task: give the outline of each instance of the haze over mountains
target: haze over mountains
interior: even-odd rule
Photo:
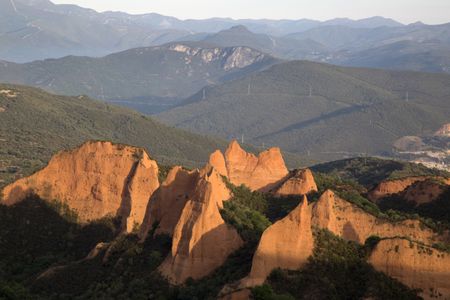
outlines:
[[[397,69],[419,70],[437,72],[450,72],[450,24],[428,26],[421,23],[405,25],[390,19],[375,17],[356,21],[343,18],[321,22],[307,19],[293,20],[238,20],[219,18],[214,18],[203,20],[182,20],[153,13],[140,15],[132,15],[120,12],[110,12],[100,13],[73,5],[56,5],[46,0],[35,1],[19,0],[1,0],[0,5],[0,59],[13,62],[24,62],[41,59],[62,57],[67,55],[102,56],[132,48],[160,45],[175,41],[203,41],[224,47],[237,46],[247,46],[283,59],[306,59],[345,65]],[[373,50],[375,46],[381,48]]]

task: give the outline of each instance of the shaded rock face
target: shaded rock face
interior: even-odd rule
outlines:
[[[309,256],[313,253],[314,243],[311,225],[311,207],[308,206],[308,202],[305,195],[302,202],[291,212],[284,218],[278,221],[266,229],[263,234],[253,258],[252,266],[250,274],[243,282],[244,286],[253,286],[262,284],[274,268],[279,268],[293,270],[299,269],[306,263]]]
[[[402,192],[408,187],[416,182],[422,181],[428,178],[424,177],[409,177],[405,178],[396,180],[390,180],[384,181],[378,184],[373,190],[369,192],[368,197],[372,202],[376,202],[381,199],[390,195],[396,194]]]
[[[274,192],[275,196],[303,195],[305,195],[309,193],[318,191],[312,172],[308,169],[304,169],[302,170],[297,170],[293,171],[289,178],[282,183]]]
[[[317,202],[313,204],[312,213],[312,225],[320,228],[324,228],[345,239],[355,241],[362,244],[365,243],[366,239],[372,235],[383,237],[408,237],[413,240],[422,242],[428,244],[432,244],[441,240],[439,236],[429,228],[424,226],[417,220],[407,220],[395,223],[375,217],[353,204],[336,196],[332,191],[327,190],[320,198]]]
[[[167,234],[172,236],[175,227],[181,215],[183,209],[189,199],[191,199],[195,192],[196,185],[200,175],[199,170],[188,171],[179,166],[176,166],[170,170],[165,180],[152,196],[148,204],[144,220],[141,227],[140,234],[140,238],[145,238],[156,223],[158,226],[155,231],[155,234]]]
[[[450,254],[400,238],[381,240],[371,254],[369,260],[376,270],[381,271],[392,277],[397,279],[404,284],[415,289],[422,289],[423,293],[420,295],[425,299],[450,299]]]
[[[209,274],[218,267],[222,265],[230,254],[242,246],[243,242],[236,230],[225,223],[220,214],[219,210],[223,205],[223,201],[228,199],[231,195],[218,172],[209,165],[199,172],[198,180],[196,181],[194,190],[182,210],[181,214],[173,232],[173,237],[171,254],[167,257],[159,269],[162,275],[168,278],[171,283],[176,284],[182,284],[187,278],[199,279]]]
[[[397,180],[383,181],[379,185],[369,192],[368,197],[371,201],[376,202],[388,196],[401,193],[404,198],[409,201],[416,202],[416,204],[421,204],[433,201],[439,197],[444,191],[443,185],[450,185],[450,179],[439,177],[426,177],[423,176],[419,177],[409,177]]]
[[[258,157],[253,154],[245,152],[236,141],[232,141],[225,153],[224,159],[226,172],[224,168],[219,153],[215,152],[210,158],[210,164],[214,166],[223,175],[227,174],[231,183],[238,186],[244,184],[252,190],[269,191],[279,184],[289,174],[279,148],[272,148],[260,153]]]
[[[428,179],[423,181],[419,181],[406,188],[403,194],[404,199],[408,201],[413,202],[417,205],[428,203],[433,201],[439,198],[443,194],[450,184],[450,180],[439,181],[431,179]]]
[[[135,224],[141,224],[144,217],[146,206],[151,195],[159,187],[158,174],[158,167],[155,161],[151,160],[145,150],[129,146],[118,145],[107,142],[88,142],[73,150],[60,152],[54,156],[46,167],[29,177],[21,179],[3,189],[3,204],[12,205],[23,200],[29,194],[36,194],[41,198],[48,201],[57,200],[67,204],[72,210],[76,211],[81,222],[85,222],[101,218],[108,215],[119,216],[123,218],[124,229],[130,231]]]

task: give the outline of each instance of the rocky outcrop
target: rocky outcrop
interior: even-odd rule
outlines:
[[[245,152],[236,141],[232,141],[225,153],[224,157],[226,172],[223,166],[219,153],[215,152],[210,159],[210,164],[220,171],[222,175],[227,174],[231,183],[238,186],[244,184],[252,190],[265,191],[269,191],[281,183],[289,173],[287,169],[279,148],[272,148],[260,153],[258,157],[253,154]]]
[[[220,175],[228,177],[228,171],[226,165],[225,158],[221,151],[219,150],[217,150],[211,154],[209,158],[209,164],[213,166],[217,170]]]
[[[207,64],[215,62],[220,62],[223,70],[228,71],[236,69],[241,69],[257,63],[263,61],[268,58],[265,54],[250,48],[241,46],[221,48],[206,48],[194,47],[184,44],[170,44],[167,48],[170,50],[186,54],[186,61],[190,63],[194,57],[200,58],[203,63]]]
[[[152,196],[148,204],[144,220],[141,227],[140,232],[141,238],[146,238],[150,230],[157,224],[154,234],[167,234],[171,236],[180,217],[183,209],[189,199],[193,197],[200,174],[199,170],[188,171],[179,166],[176,166],[170,170],[165,180]]]
[[[407,220],[394,223],[388,220],[380,219],[351,203],[336,196],[331,190],[327,190],[313,206],[312,211],[312,225],[320,228],[324,228],[345,239],[355,241],[362,244],[365,243],[366,239],[372,235],[374,235],[385,238],[392,237],[405,237],[428,244],[433,244],[441,239],[433,230],[423,225],[419,220]]]
[[[403,191],[408,187],[416,182],[425,180],[427,177],[408,177],[403,179],[391,180],[387,180],[380,183],[372,190],[369,192],[368,196],[369,200],[375,202],[390,195],[399,193]]]
[[[371,254],[369,260],[376,270],[381,271],[392,277],[397,279],[404,284],[414,289],[420,289],[423,291],[421,295],[424,299],[450,299],[450,253],[442,252],[432,248],[400,238],[393,239],[386,239],[379,242]]]
[[[165,260],[159,269],[163,276],[167,277],[172,284],[182,284],[187,278],[199,279],[209,274],[218,267],[222,265],[230,254],[242,246],[243,242],[236,230],[225,223],[222,218],[219,210],[223,204],[223,200],[227,200],[230,196],[230,192],[227,188],[218,172],[209,165],[200,171],[193,192],[186,201],[178,221],[174,229],[171,254]]]
[[[407,220],[399,222],[392,222],[372,215],[355,205],[338,197],[330,190],[326,190],[318,201],[308,205],[305,195],[300,205],[286,217],[270,226],[263,234],[253,259],[251,271],[249,275],[238,282],[225,286],[220,293],[224,300],[228,297],[238,296],[252,287],[263,283],[272,270],[278,268],[292,270],[300,269],[306,263],[308,258],[313,254],[314,240],[312,232],[312,228],[325,229],[345,239],[364,244],[367,238],[373,235],[389,240],[405,237],[417,244],[424,244],[431,245],[437,242],[443,242],[447,240],[447,235],[439,235],[417,220]],[[378,263],[382,264],[382,254]]]
[[[146,206],[151,195],[159,187],[158,176],[158,167],[155,161],[151,160],[145,150],[129,146],[114,144],[107,142],[88,142],[71,151],[63,151],[55,155],[46,167],[29,177],[21,179],[3,189],[3,204],[12,205],[23,200],[30,194],[35,194],[45,200],[51,201],[55,199],[64,203],[77,213],[80,221],[85,222],[101,218],[108,215],[119,216],[123,217],[123,224],[129,232],[135,224],[141,224],[144,217]]]
[[[263,234],[253,258],[251,271],[249,275],[242,283],[246,286],[253,286],[262,284],[273,269],[278,268],[293,270],[299,269],[306,263],[308,258],[312,253],[314,247],[314,243],[311,226],[311,209],[308,205],[307,197],[305,195],[300,204],[284,218],[278,221],[266,229]]]
[[[429,203],[437,199],[445,192],[448,187],[450,183],[445,180],[431,179],[426,180],[417,182],[408,187],[402,194],[403,198],[409,202],[413,202],[418,205]]]
[[[303,195],[305,195],[311,192],[317,192],[318,190],[311,170],[307,169],[300,170],[295,170],[289,175],[288,179],[282,182],[280,186],[276,188],[274,192],[275,196]]]
[[[416,177],[407,177],[402,179],[392,180],[387,180],[380,183],[371,191],[369,192],[368,197],[372,202],[377,202],[386,197],[396,194],[401,194],[402,197],[409,201],[413,201],[419,204],[433,201],[442,194],[444,185],[450,185],[450,180],[449,178],[425,176],[418,176]]]
[[[434,133],[435,136],[444,137],[450,137],[450,123],[446,124],[444,124],[441,128]]]

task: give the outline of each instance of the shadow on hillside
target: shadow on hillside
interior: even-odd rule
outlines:
[[[368,105],[352,105],[354,106],[342,108],[326,114],[303,121],[299,122],[283,128],[277,131],[255,137],[254,139],[259,139],[264,138],[275,135],[294,130],[303,129],[309,126],[319,122],[328,120],[344,115],[350,114],[354,112],[362,111],[370,106]]]
[[[116,222],[111,218],[106,218],[87,224],[82,225],[72,222],[73,212],[69,212],[65,206],[57,202],[51,203],[45,201],[34,195],[29,195],[26,199],[12,206],[0,205],[0,265],[2,265],[2,272],[0,272],[0,278],[22,282],[27,281],[52,265],[59,264],[79,259],[87,255],[98,242],[111,240],[117,233]]]

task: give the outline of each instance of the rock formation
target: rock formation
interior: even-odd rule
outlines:
[[[85,222],[101,218],[107,215],[121,216],[124,222],[123,224],[129,232],[135,224],[142,224],[148,200],[152,194],[159,186],[158,177],[158,167],[155,161],[151,160],[145,150],[129,146],[114,144],[107,142],[88,142],[71,151],[63,151],[55,155],[46,167],[29,177],[21,179],[3,189],[3,204],[12,205],[23,200],[31,193],[35,194],[45,200],[51,201],[55,199],[64,203],[77,213],[80,221]]]
[[[450,137],[450,123],[446,123],[448,124],[445,124],[438,130],[434,133],[435,136],[446,137]]]
[[[231,195],[218,172],[209,165],[200,171],[193,192],[187,200],[173,232],[172,250],[170,254],[159,268],[162,275],[168,278],[171,283],[178,284],[182,283],[189,278],[198,279],[204,277],[223,264],[228,256],[233,252],[242,246],[243,242],[236,230],[225,223],[220,214],[219,210],[223,205],[223,200],[227,200]]]
[[[404,199],[410,202],[414,202],[417,205],[419,205],[431,202],[437,199],[445,192],[448,187],[449,183],[444,180],[441,181],[436,179],[428,179],[423,181],[419,181],[406,188],[402,195]]]
[[[313,206],[312,211],[312,225],[320,228],[324,228],[345,239],[355,241],[364,245],[366,239],[372,235],[383,237],[408,237],[413,240],[422,242],[428,244],[432,244],[440,240],[439,236],[429,228],[425,226],[418,220],[407,220],[394,223],[391,221],[378,218],[353,204],[336,196],[331,190],[327,190]]]
[[[224,156],[220,150],[216,150],[215,152],[211,154],[209,160],[209,164],[213,166],[217,170],[220,175],[228,177],[228,172]]]
[[[148,203],[148,205],[144,220],[141,227],[140,234],[141,238],[146,238],[148,233],[156,223],[158,226],[155,231],[155,234],[167,234],[172,236],[175,227],[181,215],[183,209],[188,200],[191,199],[195,192],[196,185],[200,175],[199,170],[188,171],[179,166],[176,166],[169,171],[166,179],[154,193]]]
[[[307,197],[305,195],[300,204],[284,218],[278,221],[266,229],[263,234],[253,258],[252,266],[250,274],[247,278],[243,280],[243,284],[247,286],[253,286],[262,284],[273,269],[278,268],[296,270],[300,268],[306,263],[308,258],[312,253],[314,247],[314,243],[311,226],[311,209],[308,205]]]
[[[223,165],[220,152],[216,151],[210,158],[210,164],[216,168],[223,175],[227,175],[231,183],[238,186],[244,184],[252,190],[268,191],[279,184],[289,173],[286,167],[279,148],[272,148],[261,153],[258,157],[253,154],[245,152],[236,141],[232,141],[225,153],[224,161],[225,163],[225,169]]]
[[[307,169],[303,169],[301,170],[297,170],[293,171],[288,178],[283,182],[282,182],[280,186],[276,188],[274,192],[275,196],[303,195],[305,195],[311,192],[315,192],[318,190],[311,170]]]
[[[376,202],[388,196],[401,193],[405,196],[407,200],[417,202],[418,204],[433,201],[444,191],[439,186],[438,182],[443,183],[440,185],[450,185],[450,178],[423,176],[418,176],[416,177],[407,177],[402,179],[392,180],[387,180],[380,183],[371,191],[369,192],[368,196],[369,200]],[[427,192],[430,194],[425,195]]]
[[[390,195],[399,193],[403,191],[408,187],[416,182],[425,180],[427,177],[408,177],[403,179],[391,180],[387,180],[380,183],[372,190],[369,192],[368,197],[370,201],[376,202],[381,199]]]
[[[376,270],[381,271],[392,277],[397,279],[404,284],[414,289],[423,289],[421,296],[425,299],[450,299],[450,254],[404,239],[397,238],[386,239],[379,242],[371,254],[369,260]]]

